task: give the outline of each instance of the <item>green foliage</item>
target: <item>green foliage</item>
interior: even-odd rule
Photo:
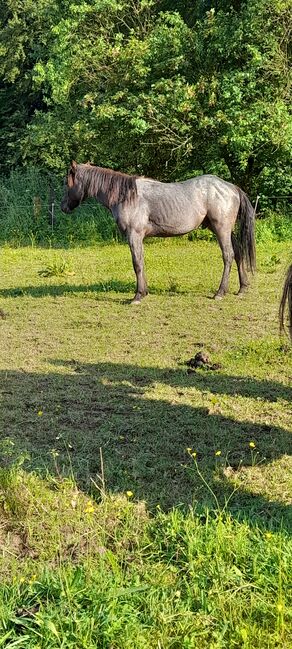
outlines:
[[[28,649],[43,647],[50,649],[61,646],[67,649],[105,647],[111,646],[117,649],[152,649],[156,646],[174,646],[186,649],[196,649],[199,643],[202,649],[236,646],[264,649],[289,646],[290,629],[289,569],[292,551],[291,540],[287,533],[233,520],[231,516],[218,512],[191,508],[187,514],[177,510],[164,514],[159,508],[151,519],[143,503],[130,501],[126,495],[103,494],[101,501],[90,500],[72,481],[41,479],[17,470],[17,484],[9,484],[9,494],[15,490],[17,500],[22,487],[27,511],[15,512],[8,506],[3,527],[4,557],[1,568],[2,577],[0,591],[0,645]],[[0,483],[0,502],[6,502],[7,486]],[[20,546],[24,536],[29,547],[27,555],[22,556]]]
[[[39,275],[43,277],[52,277],[57,276],[55,277],[68,276],[74,276],[75,272],[72,269],[71,265],[63,258],[60,262],[56,261],[50,264],[45,268],[39,271]]]
[[[292,221],[291,214],[289,214],[285,217],[277,212],[267,211],[264,218],[257,221],[256,232],[256,236],[257,242],[287,241],[292,241]]]
[[[42,172],[35,168],[29,167],[25,169],[19,168],[7,177],[0,179],[0,241],[9,242],[15,245],[30,245],[43,244],[51,246],[58,245],[92,244],[97,242],[120,239],[116,226],[110,214],[95,201],[88,202],[72,215],[64,215],[60,209],[60,203],[63,187],[59,178],[53,175]],[[51,207],[52,195],[54,199],[53,225]]]
[[[291,192],[290,170],[291,128],[289,82],[289,42],[290,4],[288,0],[251,0],[245,3],[208,2],[202,0],[195,3],[152,0],[90,0],[79,2],[62,2],[1,0],[2,22],[0,30],[0,69],[3,80],[0,101],[4,114],[4,128],[1,134],[5,168],[18,163],[38,165],[46,169],[63,173],[71,157],[163,179],[182,179],[198,172],[214,173],[234,180],[250,193],[287,194]]]

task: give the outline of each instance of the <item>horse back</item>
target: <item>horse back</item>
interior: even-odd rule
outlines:
[[[232,218],[235,218],[239,207],[239,196],[237,188],[233,185],[213,175],[203,175],[180,182],[172,183],[164,183],[154,180],[141,178],[137,179],[137,191],[140,208],[143,212],[147,212],[149,224],[149,234],[151,234],[151,223],[153,227],[153,235],[172,236],[186,233],[197,228],[203,223],[206,216],[211,220],[219,213],[225,213],[227,207],[232,213]]]

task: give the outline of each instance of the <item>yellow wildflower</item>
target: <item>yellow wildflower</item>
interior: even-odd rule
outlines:
[[[195,458],[196,458],[197,454],[195,451],[191,453],[192,457]]]
[[[40,418],[43,414],[43,411],[41,410],[40,409],[37,413],[37,414]]]
[[[249,442],[249,447],[252,449],[256,448],[256,444],[252,441]]]
[[[268,539],[272,538],[272,533],[270,532],[266,532],[266,538]]]
[[[128,498],[134,497],[132,496],[134,495],[132,491],[128,490],[127,492],[126,490],[126,494]]]
[[[85,506],[84,512],[87,514],[93,513],[95,510],[94,506],[93,505],[91,500],[90,499],[87,503],[86,508]]]
[[[221,450],[218,450],[215,452],[215,456],[220,456],[221,454]]]

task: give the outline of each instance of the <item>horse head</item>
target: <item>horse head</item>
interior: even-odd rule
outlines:
[[[77,207],[78,207],[83,200],[85,195],[83,184],[81,179],[78,173],[78,163],[72,160],[70,168],[64,183],[64,194],[61,203],[61,210],[65,213],[69,213],[73,211]]]

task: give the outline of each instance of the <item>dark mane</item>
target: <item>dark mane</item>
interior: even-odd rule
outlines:
[[[121,203],[130,203],[134,201],[137,195],[136,176],[115,171],[111,169],[99,167],[89,164],[78,165],[77,175],[78,179],[86,190],[88,196],[93,197],[101,193],[107,197],[108,208]]]

